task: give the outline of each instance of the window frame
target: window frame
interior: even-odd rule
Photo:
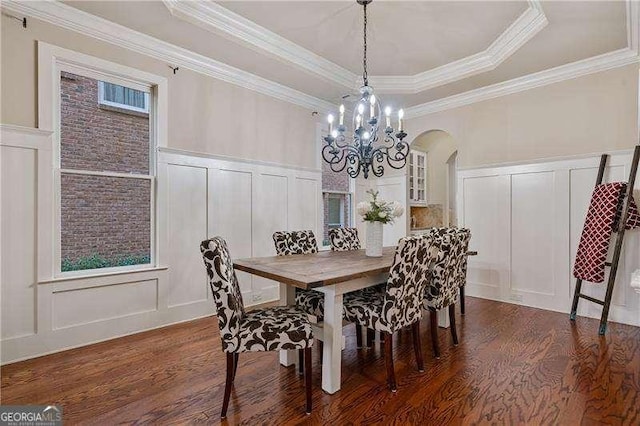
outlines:
[[[322,149],[325,143],[322,137],[326,136],[326,127],[323,123],[317,122],[316,125],[316,167],[320,172],[320,204],[321,208],[320,217],[320,225],[319,234],[321,238],[319,238],[319,250],[330,250],[331,246],[330,244],[324,245],[324,194],[343,194],[349,196],[348,220],[344,219],[344,227],[355,227],[356,220],[355,215],[355,207],[356,179],[349,177],[349,187],[348,191],[338,191],[324,190],[322,187],[322,174],[323,166]],[[346,173],[346,169],[342,173]]]
[[[333,198],[339,201],[339,211],[340,219],[339,223],[330,223],[332,222],[326,223],[328,227],[334,226],[345,227],[348,225],[345,218],[345,196],[349,196],[350,199],[350,194],[343,192],[327,191],[323,191],[323,194],[327,194],[328,200]]]
[[[99,105],[104,105],[109,107],[141,113],[146,114],[151,114],[150,101],[151,96],[149,92],[144,92],[144,98],[145,108],[141,108],[126,104],[107,100],[105,98],[105,83],[110,84],[116,84],[114,83],[106,82],[98,79],[98,101]],[[131,87],[120,85],[124,87],[130,88]]]
[[[52,279],[59,279],[85,277],[143,271],[161,268],[158,243],[161,238],[158,210],[158,177],[157,148],[166,146],[168,109],[168,84],[166,78],[39,41],[38,46],[38,128],[52,132],[52,174],[51,185],[46,191],[51,202],[50,206],[39,208],[39,222],[52,224],[54,226],[38,226],[38,239],[44,242],[50,241],[50,245],[46,243],[38,245],[38,282],[46,282]],[[150,181],[150,262],[144,264],[61,272],[61,177],[62,173],[92,175],[125,178],[145,179]],[[60,144],[61,110],[60,81],[62,71],[149,92],[149,174],[124,173],[61,168]]]

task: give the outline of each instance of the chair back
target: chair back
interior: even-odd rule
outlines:
[[[430,229],[430,235],[440,236],[441,237],[447,235],[458,235],[462,240],[462,245],[456,245],[455,248],[461,250],[465,254],[462,258],[458,258],[459,262],[458,274],[456,280],[459,287],[463,287],[466,283],[468,256],[465,256],[469,249],[469,244],[471,236],[471,231],[467,228],[456,228],[440,227]]]
[[[430,279],[430,268],[437,256],[438,248],[433,245],[434,238],[427,235],[404,237],[399,241],[387,283],[380,321],[380,330],[392,333],[421,319],[424,293]]]
[[[461,281],[464,282],[464,275],[462,275],[463,265],[467,257],[466,250],[470,234],[463,232],[450,232],[438,237],[434,237],[436,246],[437,244],[440,248],[431,272],[429,284],[425,293],[425,307],[435,310],[439,310],[452,304],[456,303],[458,296],[458,291]]]
[[[220,237],[214,237],[201,243],[200,248],[204,261],[217,310],[218,324],[224,352],[234,352],[238,349],[240,325],[241,321],[246,314],[240,289],[226,241]]]
[[[362,249],[356,228],[334,228],[328,230],[328,235],[332,251],[349,251]]]
[[[280,256],[298,254],[309,254],[318,252],[317,242],[313,231],[309,230],[304,230],[302,231],[278,231],[273,234],[273,238],[275,245],[277,255]]]

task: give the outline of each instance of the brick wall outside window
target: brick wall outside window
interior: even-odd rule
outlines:
[[[329,164],[323,161],[322,168],[323,207],[324,222],[323,237],[323,244],[328,245],[329,215],[328,200],[330,191],[349,192],[349,178],[346,170],[341,172],[333,172],[331,169]],[[351,212],[350,206],[351,198],[349,194],[340,195],[344,200],[344,212],[345,226],[349,226],[351,222],[350,214]]]
[[[84,258],[95,256],[112,261],[129,257],[138,257],[133,263],[146,263],[140,260],[150,256],[151,219],[150,214],[150,181],[143,179],[91,176],[61,173],[61,258],[63,262],[77,262]],[[98,103],[98,80],[67,73],[62,73],[60,82],[61,92],[61,168],[149,175],[149,114],[131,112],[103,106]]]

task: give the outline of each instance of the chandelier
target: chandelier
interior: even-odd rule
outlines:
[[[329,125],[328,135],[323,138],[326,143],[323,147],[322,152],[323,160],[330,164],[331,170],[335,172],[342,172],[346,167],[349,177],[356,178],[362,170],[364,179],[368,178],[370,172],[377,177],[381,177],[384,173],[384,162],[394,169],[402,169],[406,164],[410,146],[402,140],[408,135],[403,130],[403,117],[404,113],[402,109],[397,111],[398,123],[397,133],[392,126],[391,119],[392,110],[390,106],[384,107],[385,125],[383,130],[379,132],[379,128],[382,123],[382,115],[381,100],[374,95],[373,88],[368,85],[367,62],[367,5],[373,0],[357,0],[357,3],[363,6],[364,21],[363,30],[363,85],[360,89],[361,99],[354,105],[353,112],[352,143],[348,142],[347,128],[344,124],[345,107],[341,104],[339,110],[339,123],[334,127],[335,115],[329,114],[327,118]]]

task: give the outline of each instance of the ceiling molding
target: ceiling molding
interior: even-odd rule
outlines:
[[[548,23],[538,0],[530,0],[528,9],[515,21],[484,51],[445,65],[411,76],[370,76],[371,84],[379,93],[410,94],[419,93],[429,89],[447,84],[485,72],[493,70],[518,50],[528,41],[542,30]]]
[[[328,81],[347,87],[352,87],[358,75],[310,51],[236,13],[229,10],[212,1],[194,1],[162,0],[173,16],[201,27],[209,31],[235,41],[239,41],[244,45],[263,53],[280,58]]]
[[[172,64],[254,91],[306,108],[322,112],[333,110],[335,105],[328,102],[275,82],[196,53],[77,9],[57,1],[33,2],[10,0],[2,0],[1,8],[23,15],[35,18],[78,33]]]
[[[204,28],[214,33],[236,41],[268,55],[275,56],[326,80],[356,91],[362,84],[362,77],[263,27],[250,20],[211,1],[197,1],[163,0],[166,6],[173,16]],[[380,93],[413,94],[456,81],[494,69],[514,53],[547,25],[548,21],[542,10],[539,0],[528,0],[529,7],[485,50],[445,65],[410,76],[370,76],[371,85]]]
[[[637,52],[629,48],[625,48],[590,58],[531,74],[499,83],[411,107],[405,109],[405,115],[406,119],[414,118],[479,102],[512,94],[582,76],[640,62]]]

